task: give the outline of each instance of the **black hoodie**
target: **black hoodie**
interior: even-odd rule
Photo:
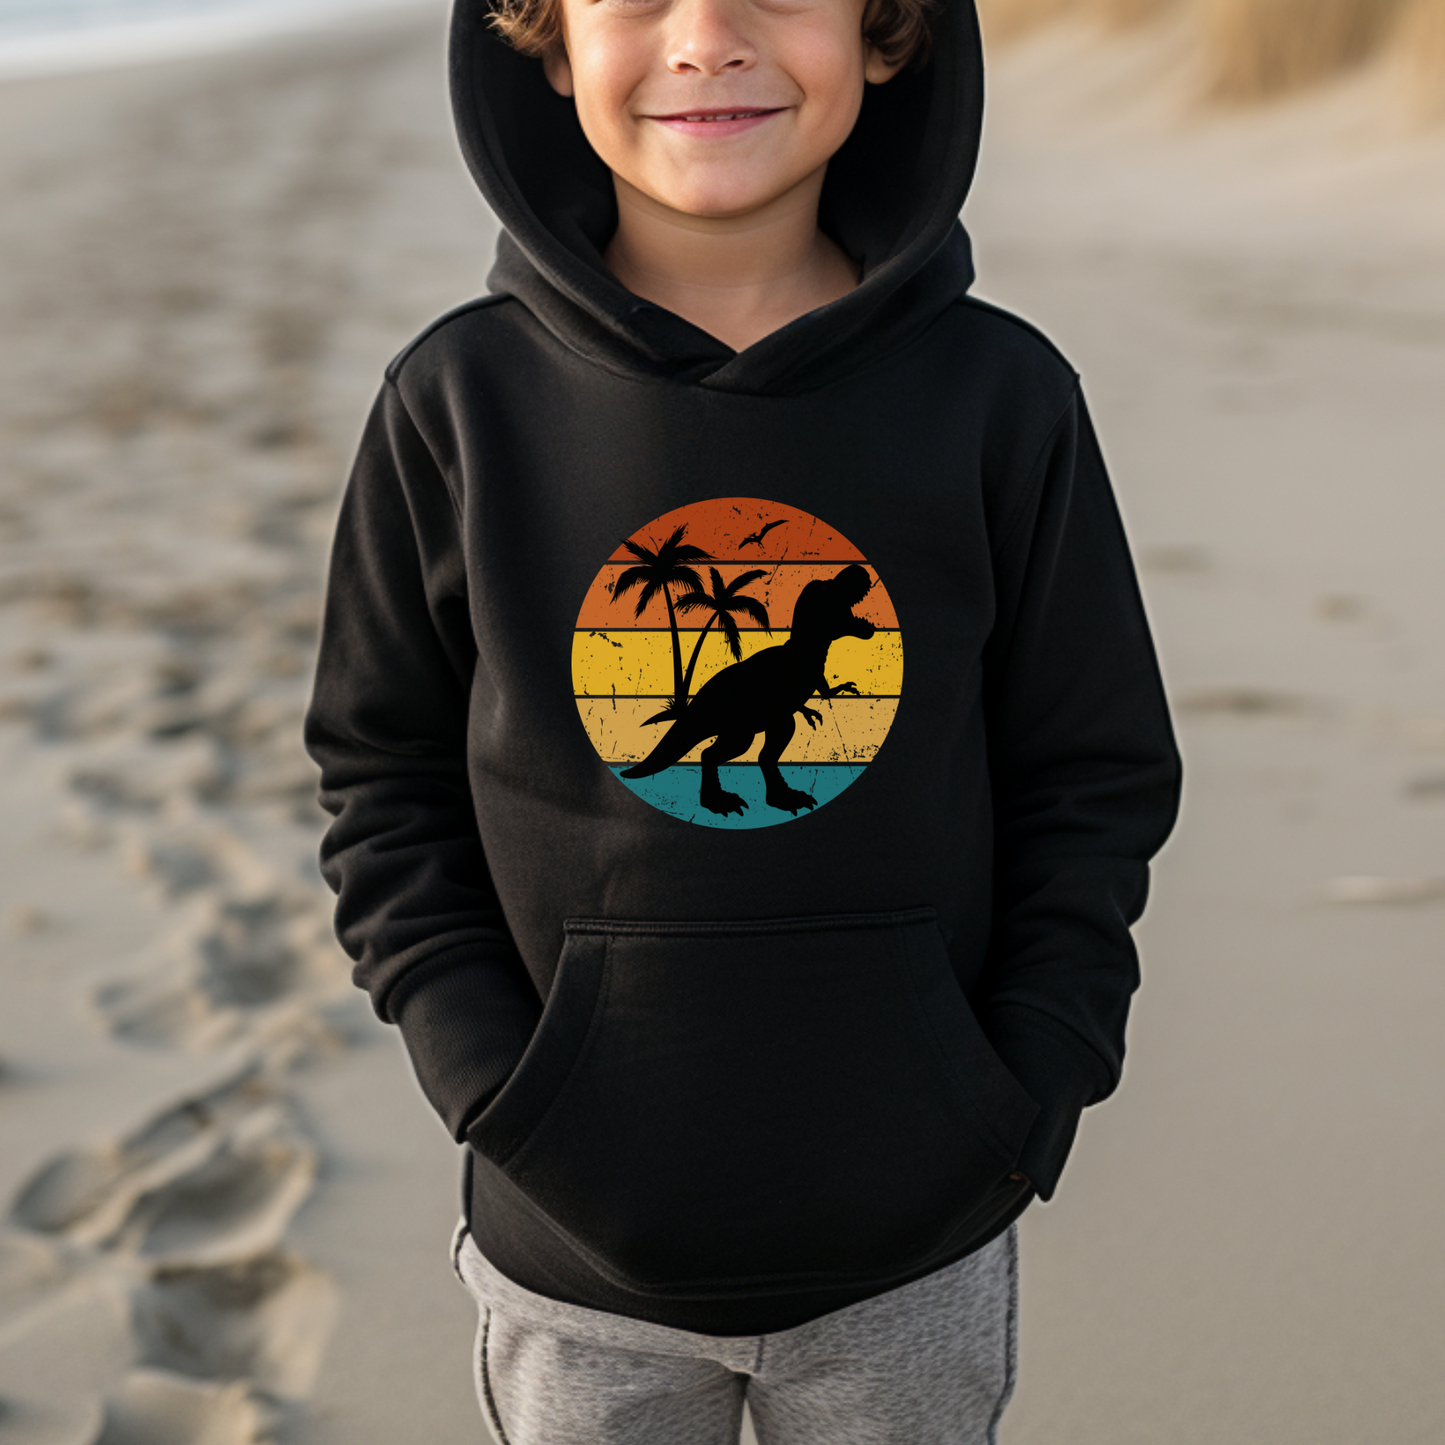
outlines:
[[[974,274],[959,214],[976,163],[983,73],[971,0],[944,0],[929,62],[874,88],[826,177],[820,223],[862,267],[861,285],[739,352],[617,283],[600,258],[617,220],[609,175],[539,67],[494,36],[483,0],[457,0],[450,56],[455,117],[469,167],[504,225],[488,295],[441,318],[392,363],[362,440],[338,521],[306,746],[322,770],[323,874],[338,894],[336,930],[380,1016],[399,1025],[423,1088],[466,1153],[468,1225],[484,1255],[525,1287],[575,1303],[721,1336],[783,1329],[939,1268],[994,1237],[1032,1198],[1052,1195],[1082,1109],[1116,1087],[1137,964],[1129,930],[1145,904],[1148,865],[1176,815],[1180,767],[1125,537],[1074,372],[1037,331],[966,294]]]

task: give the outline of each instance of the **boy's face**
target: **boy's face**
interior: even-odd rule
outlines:
[[[849,134],[859,113],[865,81],[880,82],[894,75],[903,62],[886,62],[862,38],[865,0],[561,0],[565,42],[543,58],[547,77],[558,93],[574,96],[582,129],[591,145],[616,176],[673,211],[713,218],[744,216],[778,199],[823,168]]]

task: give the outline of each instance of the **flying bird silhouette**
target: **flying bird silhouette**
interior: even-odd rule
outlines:
[[[754,543],[761,545],[763,539],[772,528],[784,524],[787,518],[775,520],[767,523],[758,531],[744,538],[740,543],[739,547]]]

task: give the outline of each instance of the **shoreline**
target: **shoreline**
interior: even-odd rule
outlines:
[[[307,36],[352,20],[365,21],[435,7],[436,0],[306,0],[301,5],[288,0],[247,0],[226,10],[195,15],[177,15],[23,36],[0,36],[0,83],[65,77],[240,51],[288,36]]]

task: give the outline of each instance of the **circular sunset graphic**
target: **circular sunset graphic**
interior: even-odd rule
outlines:
[[[666,513],[621,542],[589,587],[578,615],[572,657],[574,691],[582,723],[602,759],[620,782],[649,804],[680,819],[712,827],[757,828],[803,816],[836,797],[864,771],[888,733],[902,691],[902,645],[895,611],[881,580],[858,549],[827,523],[794,507],[753,497],[704,500]]]

